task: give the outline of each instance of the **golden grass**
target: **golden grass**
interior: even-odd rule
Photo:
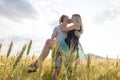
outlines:
[[[89,56],[88,55],[87,63],[84,64],[84,61],[78,62],[81,64],[76,64],[74,56],[71,56],[71,54],[66,56],[64,55],[62,55],[63,60],[63,64],[61,70],[61,71],[58,77],[58,80],[120,80],[120,60],[118,59],[107,59],[109,58],[103,59],[94,59]],[[54,67],[53,60],[54,56],[55,58],[55,52],[57,51],[53,50],[52,57],[52,59],[48,59],[44,61],[42,62],[44,63],[40,63],[40,67],[37,70],[37,72],[31,73],[27,73],[27,69],[29,64],[33,63],[33,62],[38,58],[33,55],[32,58],[29,54],[32,43],[32,41],[31,40],[28,46],[28,47],[25,44],[19,54],[18,52],[17,55],[9,57],[10,54],[12,45],[11,44],[9,48],[8,51],[8,56],[4,56],[0,55],[0,80],[51,80],[53,71],[53,65]],[[27,50],[26,58],[23,58],[22,56],[24,53],[26,49],[27,47],[28,48]],[[10,43],[12,44],[14,43]]]
[[[35,61],[35,57],[32,61],[32,58],[30,57],[29,56],[27,60],[21,58],[20,62],[19,63],[16,67],[13,73],[12,72],[12,68],[14,63],[15,57],[9,57],[6,65],[6,69],[4,71],[5,63],[7,59],[5,56],[0,56],[0,58],[2,58],[0,62],[0,80],[41,80],[39,79],[44,80],[51,80],[52,72],[52,64],[51,66],[52,62],[52,59],[45,60],[43,63],[42,68],[41,75],[39,75],[39,70],[38,68],[37,72],[33,73],[28,73],[26,72],[27,68],[27,66],[31,63]],[[88,69],[87,65],[78,65],[77,67],[77,71],[75,75],[75,78],[73,79],[80,80],[120,80],[120,66],[119,64],[120,60],[115,60],[99,59],[93,59],[89,65],[89,69]],[[63,80],[65,79],[67,74],[65,74],[66,68],[63,66],[61,70],[60,74],[58,78],[60,78],[57,80]],[[27,61],[26,64],[25,63],[24,65],[25,61]],[[7,74],[3,75],[5,71],[5,73]],[[70,64],[69,64],[69,65],[73,66]],[[24,66],[26,67],[23,67]]]

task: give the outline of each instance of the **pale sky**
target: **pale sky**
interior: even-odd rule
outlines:
[[[71,18],[71,15],[76,13],[81,15],[84,29],[84,32],[80,39],[80,41],[82,45],[85,52],[86,53],[91,53],[105,57],[106,57],[106,55],[111,58],[116,58],[118,54],[119,56],[120,54],[120,35],[119,37],[120,31],[120,0],[0,0],[0,43],[4,43],[3,44],[1,52],[2,54],[6,54],[6,49],[7,49],[10,42],[11,41],[15,42],[14,43],[14,47],[12,51],[12,54],[16,54],[19,50],[20,51],[22,46],[26,43],[28,44],[29,40],[33,39],[33,43],[32,48],[30,54],[31,55],[36,54],[34,55],[39,55],[44,44],[46,39],[50,38],[50,37],[55,26],[59,25],[58,24],[59,17],[63,14],[67,15]]]

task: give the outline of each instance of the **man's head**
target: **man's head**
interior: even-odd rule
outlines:
[[[67,15],[62,15],[59,20],[59,23],[63,25],[67,25],[68,24],[69,18]]]

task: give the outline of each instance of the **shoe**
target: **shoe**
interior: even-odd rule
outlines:
[[[27,73],[37,72],[35,71],[37,71],[37,67],[35,62],[34,64],[30,64],[28,67]]]

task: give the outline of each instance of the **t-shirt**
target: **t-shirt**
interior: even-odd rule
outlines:
[[[61,26],[59,25],[55,27],[53,31],[53,34],[57,35],[56,39],[57,41],[58,42],[66,38],[67,36],[67,34],[61,30]]]

